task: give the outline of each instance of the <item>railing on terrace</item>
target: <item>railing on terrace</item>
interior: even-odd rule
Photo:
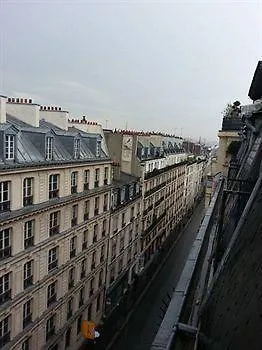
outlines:
[[[178,283],[173,293],[171,300],[159,329],[151,346],[150,350],[173,350],[182,348],[183,340],[188,347],[188,338],[181,337],[182,331],[184,336],[187,332],[192,334],[193,328],[193,339],[191,349],[194,350],[194,334],[197,314],[195,310],[196,300],[196,296],[201,299],[207,285],[207,278],[209,274],[211,265],[210,260],[212,248],[215,238],[214,229],[217,225],[217,217],[220,209],[220,205],[223,191],[223,185],[224,181],[222,178],[217,186],[208,209],[203,220],[185,265],[182,272]]]

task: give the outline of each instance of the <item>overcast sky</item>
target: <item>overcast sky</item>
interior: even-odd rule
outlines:
[[[261,56],[262,32],[262,4],[252,2],[240,3],[213,2],[137,1],[50,1],[0,0],[0,31],[1,35],[0,58],[0,94],[23,97],[32,97],[36,103],[60,106],[69,111],[72,117],[87,115],[90,120],[97,120],[112,128],[125,128],[127,122],[128,129],[157,130],[180,133],[186,137],[203,137],[214,141],[221,124],[221,113],[227,102],[238,99],[244,103],[249,101],[247,94],[256,65]]]

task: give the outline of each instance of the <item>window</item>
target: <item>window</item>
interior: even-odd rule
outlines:
[[[89,189],[90,177],[90,170],[85,170],[84,173],[84,189],[85,191]]]
[[[26,301],[23,306],[23,328],[26,328],[32,321],[32,300],[34,299],[29,299],[31,300]]]
[[[98,312],[100,308],[101,299],[101,295],[99,294],[96,301],[96,311]]]
[[[125,223],[125,212],[123,212],[122,215],[121,219],[122,225],[123,228],[126,224]]]
[[[70,346],[71,334],[71,327],[66,331],[65,340],[65,348],[69,347]]]
[[[72,227],[76,225],[77,225],[78,210],[78,206],[76,203],[74,206],[73,204],[72,210],[72,214],[71,225]]]
[[[60,213],[61,212],[58,211],[51,213],[49,219],[49,232],[50,236],[52,236],[59,233],[59,229]]]
[[[92,305],[91,303],[88,307],[88,309],[87,316],[89,317],[87,317],[89,321],[90,320],[92,319]]]
[[[112,283],[114,281],[115,277],[115,266],[112,266],[110,270],[110,283]]]
[[[53,315],[49,318],[48,319],[46,323],[46,341],[48,341],[55,333],[55,315]]]
[[[74,142],[74,157],[75,159],[79,159],[80,157],[80,139],[75,139]]]
[[[120,250],[121,252],[124,248],[124,242],[125,238],[124,233],[122,230],[120,237]]]
[[[90,231],[86,230],[83,232],[83,237],[82,250],[86,249],[88,244],[88,232]]]
[[[114,233],[117,233],[118,229],[118,216],[114,216],[113,219],[113,229]]]
[[[23,206],[33,205],[33,178],[25,178],[23,182]]]
[[[94,225],[93,238],[93,243],[97,242],[98,236],[98,224],[96,224]]]
[[[106,211],[108,210],[108,198],[109,198],[108,194],[105,194],[104,197],[104,201],[103,210]]]
[[[78,335],[81,331],[82,325],[82,315],[80,315],[77,319],[77,333]]]
[[[132,222],[133,221],[135,217],[134,216],[134,207],[131,207],[130,221]]]
[[[24,249],[26,249],[34,245],[34,238],[35,224],[35,220],[28,220],[30,221],[26,221],[24,225]]]
[[[71,194],[73,194],[77,193],[77,187],[78,177],[78,173],[76,172],[72,172],[71,175]]]
[[[5,229],[0,231],[0,260],[3,259],[7,258],[11,256],[11,229],[9,228]]]
[[[56,198],[59,196],[59,174],[53,174],[49,176],[49,199]]]
[[[73,299],[72,297],[68,300],[67,307],[67,320],[71,318],[73,314]]]
[[[104,260],[105,254],[105,246],[104,244],[101,248],[100,262],[101,264]]]
[[[109,170],[108,172],[108,167],[105,167],[104,172],[104,185],[108,185],[108,176]]]
[[[112,242],[112,251],[111,253],[112,257],[112,261],[116,256],[116,242],[115,238]]]
[[[58,247],[54,247],[56,248],[53,248],[49,250],[48,259],[48,270],[49,272],[54,269],[58,267]]]
[[[84,287],[82,287],[79,292],[79,309],[84,303]]]
[[[89,219],[90,205],[90,200],[88,200],[84,202],[84,221],[85,221]]]
[[[1,322],[0,320],[0,348],[1,348],[10,341],[10,316],[6,316]]]
[[[92,254],[92,260],[91,269],[94,269],[96,265],[96,253],[95,250]]]
[[[107,220],[105,220],[107,219],[103,220],[102,227],[102,236],[103,238],[106,234],[107,226]]]
[[[57,295],[57,282],[55,281],[53,282],[52,283],[48,285],[47,290],[47,307],[48,307],[56,301]]]
[[[70,267],[68,278],[68,289],[71,289],[74,285],[75,273],[75,269],[73,266],[71,269]]]
[[[118,273],[122,273],[121,272],[123,268],[123,260],[122,256],[119,260],[118,265]]]
[[[2,304],[11,299],[11,273],[8,273],[0,277],[0,304]]]
[[[86,273],[86,259],[83,259],[81,263],[81,276],[80,274],[81,279],[85,277]]]
[[[90,281],[90,285],[89,296],[90,298],[94,293],[94,279],[93,277]]]
[[[5,182],[0,182],[0,212],[10,211],[10,182],[8,181],[3,181]]]
[[[100,173],[100,169],[98,168],[99,169],[95,169],[95,177],[94,186],[95,188],[99,187],[99,183]]]
[[[103,283],[103,278],[104,274],[102,269],[99,273],[99,287],[101,287]]]
[[[99,197],[95,197],[95,200],[94,213],[95,216],[99,214],[99,206],[100,198]]]
[[[28,288],[29,286],[33,285],[33,260],[30,260],[24,264],[24,289]]]
[[[70,241],[70,258],[72,258],[76,256],[76,249],[77,237],[75,236],[71,238]]]
[[[46,160],[52,160],[53,158],[53,138],[51,137],[46,137],[45,150],[45,154]]]
[[[31,346],[30,347],[31,341],[31,337],[28,337],[22,344],[21,350],[30,350]]]
[[[6,135],[5,138],[5,158],[8,160],[13,160],[15,155],[15,136],[13,135]]]

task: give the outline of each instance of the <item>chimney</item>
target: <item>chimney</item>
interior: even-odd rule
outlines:
[[[0,124],[5,123],[6,123],[6,103],[7,97],[5,96],[0,95]]]
[[[69,113],[66,111],[64,111],[60,108],[62,107],[53,107],[47,106],[49,107],[43,106],[40,109],[40,119],[43,119],[48,122],[64,130],[68,130],[68,125]]]
[[[28,124],[35,127],[39,127],[39,106],[38,104],[34,104],[32,103],[32,99],[14,98],[8,98],[8,100],[6,104],[6,111],[7,113]]]

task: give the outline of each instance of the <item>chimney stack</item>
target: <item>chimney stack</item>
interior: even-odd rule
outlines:
[[[64,130],[68,130],[68,124],[69,114],[67,111],[63,111],[61,107],[47,106],[40,106],[40,118],[45,120],[46,121],[51,123]]]
[[[39,127],[39,106],[38,104],[34,104],[32,103],[32,99],[14,98],[8,98],[6,105],[6,111],[7,113],[28,124],[35,127]]]
[[[6,123],[6,103],[7,97],[5,96],[0,95],[0,124],[5,123]]]

